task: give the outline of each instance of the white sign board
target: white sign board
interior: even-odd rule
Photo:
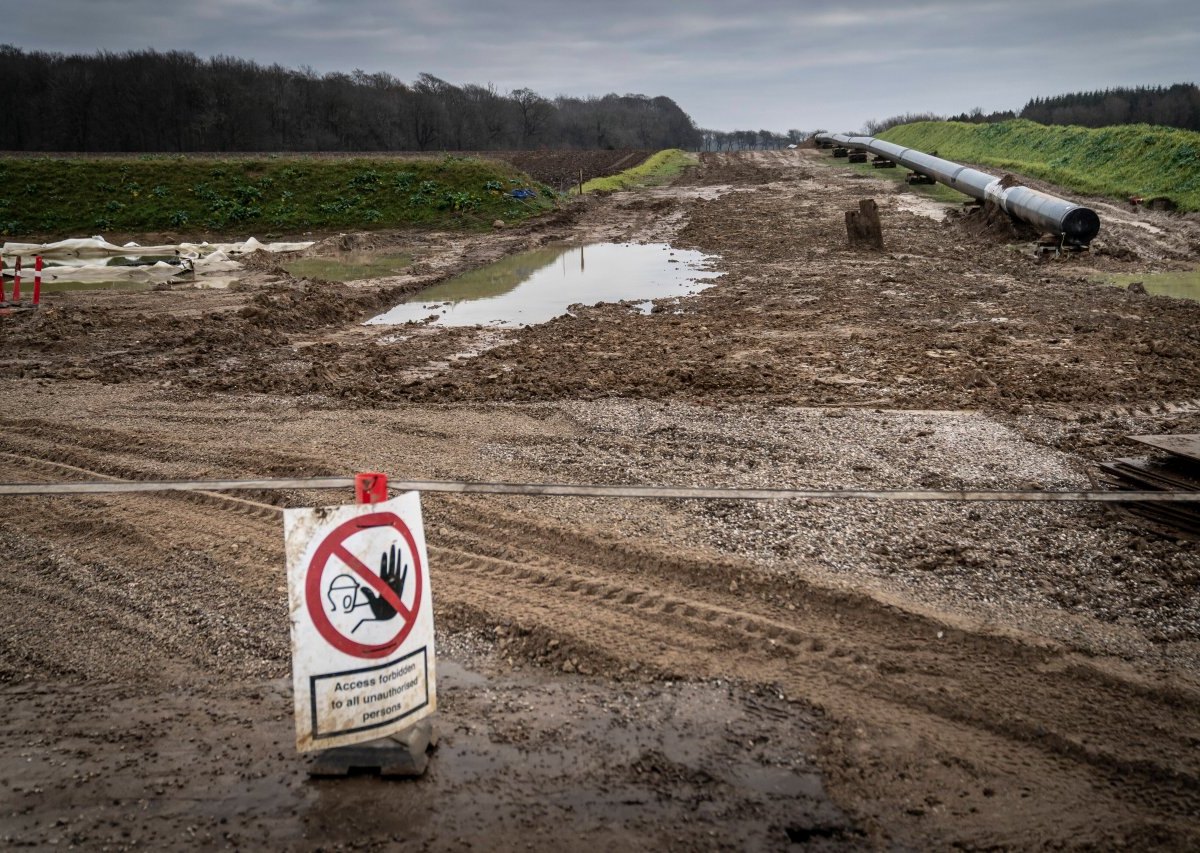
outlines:
[[[388,736],[433,713],[436,707],[434,633],[428,562],[418,493],[410,492],[383,503],[285,510],[284,523],[291,625],[297,749],[302,752],[350,745]]]

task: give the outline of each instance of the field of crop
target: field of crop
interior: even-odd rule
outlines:
[[[407,225],[486,227],[496,218],[516,222],[554,206],[555,191],[502,161],[445,155],[437,158],[355,158],[283,156],[218,159],[175,156],[84,158],[26,157],[0,159],[0,234],[7,236],[68,235],[116,232],[183,230],[222,233],[248,230],[290,232],[313,229],[393,227]],[[517,199],[513,190],[528,190],[530,194]]]
[[[1044,126],[1025,119],[991,124],[975,124],[956,122],[921,122],[898,126],[879,135],[881,139],[927,151],[935,150],[944,157],[1019,171],[1085,193],[1122,198],[1132,196],[1168,198],[1183,210],[1200,211],[1200,133],[1146,125],[1126,125],[1095,129],[1071,126]]]

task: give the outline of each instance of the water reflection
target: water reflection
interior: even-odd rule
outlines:
[[[125,279],[117,280],[76,281],[67,280],[43,282],[41,289],[43,293],[101,290],[144,291],[150,290],[155,286],[155,282]],[[23,287],[29,286],[23,283]]]
[[[434,324],[450,326],[481,325],[515,326],[540,323],[566,313],[570,305],[683,296],[710,286],[703,282],[720,274],[704,267],[710,258],[699,252],[674,249],[665,244],[605,244],[581,246],[553,246],[515,255],[422,291],[419,295],[368,321],[374,324],[399,324],[435,316]]]
[[[369,251],[349,251],[330,256],[315,256],[300,258],[286,262],[283,266],[292,275],[300,278],[313,277],[331,281],[345,282],[388,277],[399,275],[412,264],[412,255],[377,254]]]
[[[1147,274],[1116,274],[1106,277],[1103,283],[1126,287],[1133,282],[1140,282],[1149,294],[1200,301],[1200,270]]]

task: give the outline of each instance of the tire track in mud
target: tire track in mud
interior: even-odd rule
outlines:
[[[279,508],[227,495],[177,492],[170,493],[60,498],[23,497],[6,503],[0,538],[9,553],[21,554],[20,569],[0,574],[0,591],[10,603],[10,618],[0,625],[0,645],[9,661],[23,660],[35,669],[102,680],[189,681],[215,669],[226,674],[277,677],[286,669],[286,645],[273,619],[262,619],[263,609],[286,613],[285,591],[279,572],[283,549],[278,527]],[[88,454],[62,449],[54,461],[8,452],[23,447],[9,434],[1,443],[0,476],[9,481],[51,479],[149,479],[106,468]],[[21,631],[34,625],[34,636],[22,640]],[[218,506],[223,513],[196,512]]]
[[[1047,822],[1038,833],[1059,818],[1061,809],[1085,815],[1102,800],[1105,813],[1125,813],[1131,803],[1183,822],[1200,805],[1194,761],[1186,761],[1197,719],[1187,696],[1140,690],[1082,667],[1056,666],[1047,678],[1031,671],[1026,661],[983,661],[972,655],[944,654],[955,659],[927,667],[927,683],[906,686],[887,676],[911,672],[901,661],[906,648],[881,637],[830,640],[845,632],[810,611],[805,626],[797,626],[739,607],[726,607],[698,597],[669,594],[652,587],[602,579],[561,566],[558,570],[441,548],[438,559],[452,559],[453,584],[443,584],[440,596],[483,608],[484,618],[513,620],[602,651],[598,663],[635,659],[675,677],[730,677],[781,686],[790,698],[818,704],[842,722],[903,729],[929,745],[939,761],[968,761],[986,777],[1005,779],[1036,791],[1044,810],[1022,803],[1024,811]],[[1171,745],[1160,752],[1121,749],[1132,732],[1121,731],[1130,717],[1156,729],[1156,736]],[[939,695],[939,684],[976,682],[986,685],[981,695]],[[1070,722],[1089,711],[1110,709],[1084,733],[1072,732]],[[1031,704],[1016,709],[1008,694],[1033,693]],[[1051,690],[1043,683],[1057,678],[1072,682]],[[1039,716],[1037,705],[1058,708],[1058,714]],[[925,796],[937,795],[939,784],[932,784]],[[1095,792],[1108,788],[1112,799]]]
[[[1144,418],[1167,417],[1183,414],[1192,414],[1200,412],[1200,398],[1179,400],[1154,400],[1128,404],[1087,409],[1083,411],[1073,411],[1066,418],[1070,420],[1078,420],[1082,417],[1103,418],[1129,417]]]
[[[132,643],[150,648],[161,648],[164,637],[124,610],[111,608],[112,597],[81,588],[73,582],[73,567],[69,561],[54,558],[51,554],[22,547],[23,543],[0,532],[0,544],[8,555],[19,555],[25,568],[34,567],[34,572],[26,574],[8,570],[0,575],[0,592],[9,610],[20,612],[22,623],[42,626],[38,640],[32,643],[22,632],[11,630],[0,636],[0,646],[4,651],[3,676],[26,667],[56,676],[73,672],[97,674],[96,651],[103,649],[119,649]],[[150,661],[129,660],[130,673],[142,679],[150,675],[154,668]],[[80,626],[86,626],[86,639],[79,636]]]
[[[58,454],[89,451],[117,476],[130,479],[164,478],[164,472],[177,469],[192,472],[200,465],[222,467],[230,461],[225,446],[220,444],[210,447],[170,442],[170,432],[161,440],[148,437],[141,431],[129,432],[103,427],[84,427],[41,419],[23,418],[0,418],[0,448],[5,446],[2,442],[15,435],[20,435],[21,443],[12,445],[13,453],[25,448],[32,456],[52,461],[64,461]],[[338,473],[326,467],[314,464],[311,457],[260,447],[255,451],[255,469],[262,477],[285,473],[297,476],[324,476]],[[224,419],[220,424],[213,419],[214,425],[231,431],[248,427],[244,417]],[[156,410],[150,417],[156,421],[162,420]],[[154,468],[147,468],[147,462],[152,460]]]
[[[746,609],[759,595],[779,613],[778,605],[787,604],[807,620],[816,614],[861,631],[876,622],[883,622],[892,641],[880,647],[908,654],[935,632],[949,626],[884,605],[869,597],[818,589],[787,575],[762,579],[760,571],[732,563],[714,565],[708,558],[687,559],[563,531],[557,527],[536,522],[519,513],[483,510],[477,502],[468,515],[457,519],[452,537],[475,549],[471,552],[432,546],[457,564],[467,559],[500,561],[510,573],[520,566],[516,579],[574,592],[587,593],[641,609],[656,608],[669,615],[678,611],[691,618],[703,612],[702,622],[740,628],[766,640],[776,640],[790,646],[823,644],[814,631],[801,631],[785,623],[755,615]],[[708,606],[692,598],[668,597],[660,588],[616,586],[599,578],[611,578],[615,572],[634,573],[663,580],[693,596],[697,589],[720,591],[731,579],[742,587],[743,595],[733,599],[736,608]],[[1019,645],[1004,639],[958,632],[956,647],[967,645],[973,653],[1012,655],[1016,650],[1019,666],[1049,668],[1047,661],[1063,657],[1060,653]],[[213,492],[164,493],[166,498],[234,511],[272,523],[287,501],[272,505]],[[58,451],[59,459],[71,458],[75,464],[24,456],[22,463],[46,471],[64,471],[81,476],[149,479],[147,471],[126,469],[107,474],[82,465],[98,465],[85,454]],[[538,550],[494,544],[496,529],[504,529],[513,539],[537,542]],[[1186,696],[1154,688],[1147,695],[1184,703]],[[1104,678],[1100,672],[1088,669],[1088,678]],[[1124,689],[1133,686],[1125,681],[1114,681]],[[136,529],[126,532],[125,539],[136,537]],[[277,533],[273,524],[268,524],[269,536]],[[547,574],[549,569],[567,574]],[[799,588],[782,591],[779,586]]]
[[[714,628],[742,633],[746,640],[780,646],[776,651],[827,652],[831,658],[853,657],[856,664],[876,669],[884,674],[903,671],[906,662],[940,632],[953,635],[930,657],[948,670],[969,668],[982,655],[998,662],[998,668],[1027,682],[1031,671],[1051,684],[1067,679],[1087,682],[1094,689],[1122,694],[1122,698],[1186,708],[1196,697],[1188,691],[1166,687],[1143,687],[1075,662],[1064,650],[1024,645],[1009,639],[972,633],[880,603],[868,597],[820,590],[800,581],[787,599],[803,604],[792,612],[757,599],[773,583],[783,583],[784,577],[755,584],[749,573],[737,576],[742,596],[722,595],[719,584],[694,581],[708,565],[681,558],[655,559],[653,568],[620,545],[606,545],[562,531],[543,530],[541,536],[529,536],[526,520],[515,514],[493,513],[497,527],[549,546],[538,552],[508,547],[500,549],[502,556],[489,555],[482,538],[472,537],[472,552],[441,550],[458,555],[459,564],[492,571],[523,582],[687,620],[696,631]],[[990,678],[981,681],[980,705],[1013,704],[1013,699],[1003,700],[1008,688],[992,688]],[[1073,686],[1054,698],[1058,707],[1075,709],[1065,716],[1083,720],[1090,703],[1072,703]],[[464,527],[487,527],[476,507],[474,520],[459,522]],[[1110,728],[1130,710],[1126,704],[1118,717],[1095,726],[1102,730]],[[635,565],[631,583],[613,565]],[[1186,726],[1174,731],[1184,745],[1190,737]],[[1036,706],[1016,709],[1021,714],[1034,714]],[[1029,732],[1015,728],[1013,735],[1029,738]],[[646,578],[668,582],[648,587]],[[834,633],[856,639],[830,640]],[[599,553],[616,560],[594,561]],[[677,579],[666,576],[673,569]]]
[[[1197,718],[1192,709],[1196,694],[1188,689],[1134,682],[1085,662],[1064,649],[959,629],[858,595],[816,588],[792,577],[763,578],[732,565],[713,573],[710,561],[641,553],[620,543],[609,543],[536,523],[516,513],[489,512],[476,505],[454,524],[454,535],[461,540],[466,530],[470,548],[504,563],[503,575],[683,619],[702,632],[716,625],[745,635],[739,646],[759,647],[774,639],[782,651],[824,651],[885,676],[925,667],[929,689],[914,689],[879,679],[878,696],[980,726],[1017,740],[1045,740],[1047,747],[1077,759],[1125,771],[1137,766],[1154,776],[1179,764],[1194,740]],[[1160,751],[1127,748],[1120,733],[1132,720],[1149,722],[1166,711],[1166,726],[1157,732],[1170,743]],[[949,702],[938,699],[932,685],[951,677],[971,686],[972,693]],[[510,540],[537,542],[537,551],[486,544],[501,529]],[[1196,781],[1196,761],[1189,760],[1187,770],[1172,774],[1188,785]],[[1082,743],[1106,740],[1105,733],[1119,733],[1106,747],[1082,747]],[[732,575],[742,595],[725,594],[723,588]],[[566,564],[584,576],[550,575]],[[931,654],[931,639],[940,632],[948,636]],[[963,678],[983,663],[987,664],[977,676]],[[1047,719],[1046,703],[1058,710]]]
[[[1200,728],[1194,697],[1186,691],[1136,684],[1077,661],[1063,652],[947,626],[862,596],[816,588],[794,578],[770,577],[734,562],[719,563],[612,542],[468,500],[448,501],[445,543],[430,547],[439,608],[456,615],[452,628],[488,627],[501,620],[539,637],[557,637],[600,670],[619,674],[630,661],[672,677],[728,678],[777,686],[793,699],[820,706],[847,730],[891,731],[922,747],[889,747],[898,757],[887,766],[908,767],[910,794],[936,799],[949,784],[968,789],[984,778],[991,792],[962,795],[1001,844],[1063,834],[1062,812],[1103,825],[1155,813],[1182,833],[1200,806],[1195,737]],[[183,566],[262,593],[278,582],[282,548],[276,519],[283,507],[216,493],[171,493],[92,501],[82,519],[55,518],[36,532],[39,540],[87,539],[81,552],[107,569],[186,543],[203,554],[236,531],[252,541],[257,557],[240,563],[184,557]],[[158,610],[110,614],[128,605],[123,593],[93,600],[34,580],[7,578],[2,588],[45,620],[66,611],[79,624],[97,624],[105,647],[154,646],[138,672],[166,659],[190,660],[179,646],[212,633],[202,626],[173,643],[141,623],[164,618]],[[54,476],[151,478],[155,460],[134,466],[106,464],[108,435],[94,448],[67,445],[78,436],[57,431],[34,436],[5,434],[1,442],[3,468]],[[849,800],[878,784],[877,800],[896,796],[885,781],[872,780],[872,761],[851,751],[826,768],[835,787]],[[999,816],[1014,807],[1030,815],[1024,837]],[[201,526],[190,504],[238,514],[236,523],[206,512]],[[196,666],[229,665],[208,650],[193,656]],[[157,522],[152,536],[140,532],[135,520],[151,515]],[[271,658],[286,661],[286,649],[276,642]],[[223,600],[239,620],[254,616]]]

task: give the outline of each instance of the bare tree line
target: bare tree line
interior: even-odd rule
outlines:
[[[779,133],[767,130],[744,130],[722,131],[702,128],[699,132],[701,137],[700,150],[707,151],[769,150],[784,148],[790,145],[799,145],[811,134],[797,129],[791,129],[784,133]]]
[[[29,52],[4,44],[0,49],[0,150],[104,152],[501,150],[519,148],[698,148],[702,137],[689,116],[671,98],[611,94],[600,97],[549,99],[525,87],[501,94],[492,85],[456,85],[425,73],[409,84],[385,73],[317,73],[308,67],[297,70],[224,56],[204,60],[189,52],[137,51],[83,55]]]
[[[945,121],[947,117],[929,113],[918,113],[914,112],[901,114],[881,120],[868,120],[861,131],[862,135],[875,136],[894,126],[924,121]]]

